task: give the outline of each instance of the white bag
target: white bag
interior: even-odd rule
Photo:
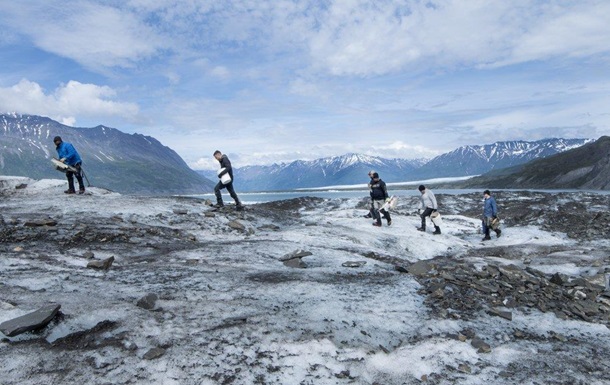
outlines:
[[[231,181],[232,181],[230,176],[229,173],[226,173],[221,176],[220,175],[225,169],[226,168],[220,168],[222,169],[218,170],[217,175],[219,175],[221,183],[225,185],[231,183]]]

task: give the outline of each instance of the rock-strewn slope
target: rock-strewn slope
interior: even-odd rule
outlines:
[[[90,195],[65,197],[61,192],[65,183],[0,178],[0,324],[52,303],[61,304],[60,312],[43,330],[0,339],[0,377],[6,385],[62,383],[115,384],[349,384],[546,383],[605,383],[610,381],[610,361],[604,353],[610,341],[608,298],[603,290],[604,274],[610,271],[610,241],[594,218],[605,218],[610,195],[504,192],[496,194],[504,223],[503,237],[484,244],[478,231],[481,203],[479,195],[438,195],[444,222],[442,236],[417,232],[418,218],[412,214],[418,198],[402,196],[390,227],[375,228],[363,217],[367,200],[327,200],[304,198],[247,206],[244,212],[229,207],[214,211],[202,201],[183,198],[152,198],[125,196],[94,188]]]

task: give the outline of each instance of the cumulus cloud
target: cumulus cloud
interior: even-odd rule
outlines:
[[[74,125],[78,117],[104,117],[119,116],[131,120],[135,119],[138,113],[138,106],[132,103],[119,102],[112,100],[116,95],[116,91],[106,86],[99,86],[91,84],[83,84],[76,81],[71,81],[59,87],[52,92],[48,93],[37,83],[25,79],[10,87],[0,88],[0,110],[28,114],[42,115],[51,117],[65,124]]]
[[[547,2],[488,0],[463,1],[459,0],[435,1],[389,1],[371,2],[362,0],[353,2],[333,2],[321,22],[319,30],[309,41],[312,64],[335,75],[355,75],[364,76],[385,74],[408,68],[434,67],[439,68],[452,68],[468,66],[497,66],[536,60],[544,60],[557,56],[582,56],[609,52],[610,26],[607,21],[610,17],[610,3],[601,1]]]
[[[132,67],[139,61],[147,59],[170,47],[170,41],[159,34],[137,15],[128,11],[100,4],[98,2],[76,1],[67,6],[64,1],[49,0],[42,2],[4,2],[0,7],[1,14],[0,20],[13,29],[14,33],[26,36],[40,49],[74,60],[91,69],[102,69],[108,67]]]
[[[7,48],[4,58],[17,51],[22,61],[0,71],[0,109],[48,115],[67,122],[86,116],[121,117],[179,151],[192,164],[209,164],[208,154],[216,148],[233,151],[240,165],[322,157],[354,152],[391,157],[428,157],[463,144],[532,136],[537,127],[565,127],[562,132],[588,127],[607,133],[609,125],[607,85],[596,91],[592,85],[603,83],[610,51],[610,2],[602,0],[466,0],[326,0],[224,1],[158,0],[73,0],[68,8],[62,0],[0,2],[0,44]],[[121,102],[115,90],[124,88],[139,105]],[[45,91],[39,84],[61,84],[57,90]],[[100,78],[111,87],[96,86]]]

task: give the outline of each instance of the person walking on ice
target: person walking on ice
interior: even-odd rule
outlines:
[[[67,194],[76,194],[73,177],[75,176],[78,182],[79,188],[78,194],[85,194],[85,188],[83,180],[81,164],[82,164],[82,160],[79,154],[75,148],[71,143],[64,142],[60,136],[55,136],[53,140],[58,154],[59,160],[66,165],[73,167],[77,171],[67,171],[66,175],[68,182],[68,190],[63,192]]]
[[[225,207],[224,205],[220,189],[226,188],[230,195],[234,199],[236,206],[236,210],[242,210],[243,207],[233,187],[233,173],[231,163],[227,155],[223,155],[219,150],[216,150],[213,155],[215,159],[219,162],[222,171],[217,174],[220,179],[214,189],[215,194],[217,202],[215,206],[217,208]],[[226,173],[230,178],[229,182],[223,183],[222,179]]]
[[[430,217],[432,213],[437,212],[438,208],[437,201],[432,191],[428,189],[423,185],[420,185],[418,188],[421,194],[420,198],[421,202],[421,207],[419,211],[421,219],[421,227],[417,228],[417,230],[424,232],[426,231],[426,217]],[[432,222],[435,228],[434,235],[438,235],[441,234],[441,228]]]
[[[491,240],[490,233],[490,229],[492,229],[494,222],[498,220],[497,214],[498,214],[496,202],[494,198],[491,194],[489,190],[484,190],[484,203],[483,214],[482,227],[484,235],[483,241]],[[494,230],[498,238],[501,236],[501,231],[497,226]]]
[[[370,194],[372,201],[372,209],[371,211],[374,219],[373,226],[381,227],[381,214],[387,221],[387,225],[390,226],[392,222],[389,212],[382,209],[383,206],[390,198],[387,191],[386,183],[380,179],[378,173],[373,173],[370,186]]]
[[[373,213],[374,207],[373,200],[371,199],[369,207],[369,212],[365,215],[363,216],[366,218],[373,218]],[[371,187],[374,182],[373,181],[373,175],[376,173],[374,172],[376,171],[373,170],[369,171],[368,175],[370,179],[369,183],[367,185],[369,189],[369,191],[372,191]]]

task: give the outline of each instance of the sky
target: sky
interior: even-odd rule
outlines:
[[[32,0],[0,2],[0,112],[42,115],[75,127],[111,126],[124,132],[151,135],[177,152],[194,169],[217,169],[212,153],[217,149],[229,155],[235,167],[314,159],[351,153],[360,153],[388,158],[430,158],[464,145],[491,143],[504,140],[536,140],[550,137],[597,138],[610,132],[610,2],[592,0],[428,0],[272,0]]]

